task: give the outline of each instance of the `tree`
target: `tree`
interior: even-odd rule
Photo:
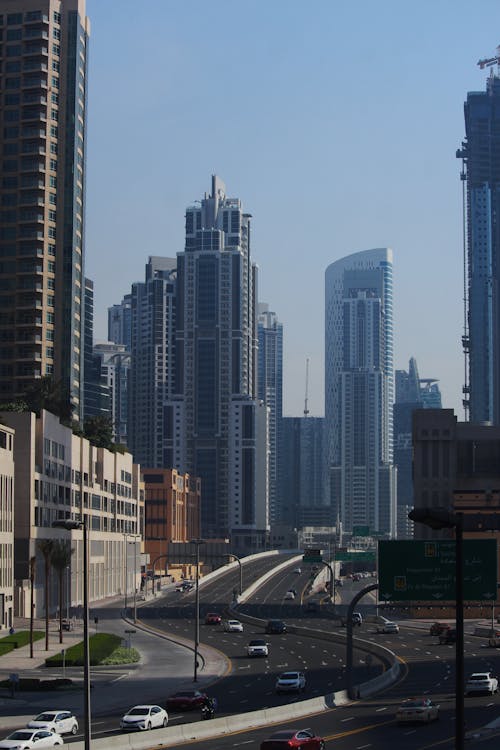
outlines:
[[[110,449],[114,449],[113,436],[113,423],[110,418],[102,415],[88,417],[84,422],[83,431],[84,437],[88,439],[92,444],[98,447]]]
[[[51,554],[51,561],[52,567],[56,570],[58,578],[59,619],[59,642],[63,643],[63,631],[62,627],[63,613],[63,580],[64,572],[70,564],[72,555],[74,551],[66,541],[60,540],[55,540],[53,546]]]
[[[35,412],[37,416],[40,416],[41,410],[45,409],[59,417],[62,422],[66,424],[71,424],[73,415],[73,408],[70,400],[63,386],[62,381],[57,381],[51,376],[44,376],[27,388],[24,398],[27,404],[29,410]]]
[[[45,649],[49,650],[49,581],[52,551],[54,546],[54,539],[42,539],[38,541],[38,549],[44,558],[45,600]]]

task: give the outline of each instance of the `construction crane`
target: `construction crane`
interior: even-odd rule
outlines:
[[[496,56],[490,58],[486,58],[478,61],[477,65],[482,69],[487,68],[485,67],[490,67],[496,64],[500,65],[500,45],[496,49]]]
[[[305,394],[304,413],[304,417],[307,417],[309,413],[308,404],[308,397],[309,375],[309,358],[306,358],[306,366],[305,389]]]

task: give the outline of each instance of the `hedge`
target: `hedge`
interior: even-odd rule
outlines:
[[[91,666],[96,666],[100,664],[112,654],[122,643],[122,637],[113,634],[99,633],[89,637],[89,658]],[[84,650],[83,641],[68,648],[65,652],[64,662],[66,666],[83,666],[84,662]],[[61,652],[46,659],[45,664],[50,667],[63,666],[63,656]]]
[[[0,639],[0,656],[10,652],[16,648],[20,648],[29,644],[30,642],[30,631],[20,631]],[[44,636],[44,631],[33,631],[33,641],[41,640]]]

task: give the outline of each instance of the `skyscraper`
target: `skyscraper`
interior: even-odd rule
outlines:
[[[392,250],[384,248],[355,253],[332,264],[326,269],[325,324],[325,420],[326,424],[329,498],[333,517],[341,523],[343,532],[351,533],[356,525],[369,526],[371,531],[394,536],[396,529],[396,496],[395,473],[392,462],[393,344],[392,277]]]
[[[47,374],[60,381],[77,417],[81,417],[83,382],[84,191],[87,49],[89,22],[85,15],[85,0],[0,0],[0,28],[3,61],[0,67],[0,147],[1,151],[0,216],[0,403],[21,397],[28,387]]]
[[[499,293],[500,271],[500,77],[492,69],[484,92],[469,92],[464,108],[466,137],[456,156],[462,159],[463,167],[461,176],[465,185],[466,253],[465,264],[467,276],[466,307],[466,328],[463,339],[465,353],[468,360],[468,382],[464,387],[464,405],[472,422],[483,422],[500,423],[500,302]],[[500,61],[498,57],[484,62],[491,64]]]
[[[269,517],[271,523],[279,518],[278,499],[278,483],[281,437],[282,412],[283,376],[283,327],[277,317],[276,313],[269,311],[268,304],[259,303],[258,310],[258,397],[269,408]]]
[[[131,365],[129,377],[128,445],[136,461],[150,468],[171,468],[177,465],[172,448],[172,441],[168,439],[165,410],[166,403],[172,392],[174,380],[174,342],[176,319],[176,259],[152,256],[146,266],[145,281],[132,284],[131,299]]]
[[[239,199],[227,197],[224,183],[213,175],[211,193],[186,210],[186,233],[185,252],[178,254],[176,356],[176,387],[167,422],[173,429],[178,419],[183,425],[181,471],[201,478],[201,527],[203,536],[214,538],[230,537],[234,549],[259,549],[264,545],[268,526],[268,478],[267,407],[257,399],[257,315],[256,294],[257,272],[250,255],[250,214],[245,213]]]

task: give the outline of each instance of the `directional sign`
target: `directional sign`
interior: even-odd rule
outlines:
[[[322,563],[322,553],[321,549],[313,548],[315,549],[305,549],[303,555],[303,563]]]
[[[448,540],[423,541],[419,540],[389,541],[378,541],[379,595],[380,600],[397,601],[427,602],[431,601],[442,602],[455,601],[455,542]],[[475,539],[465,539],[463,543],[464,571],[463,588],[465,601],[490,601],[496,599],[497,583],[497,545],[494,539],[481,540]]]
[[[338,551],[336,554],[336,560],[339,561],[349,562],[356,561],[362,561],[364,562],[369,561],[374,562],[376,558],[376,554],[375,551],[350,552]]]

